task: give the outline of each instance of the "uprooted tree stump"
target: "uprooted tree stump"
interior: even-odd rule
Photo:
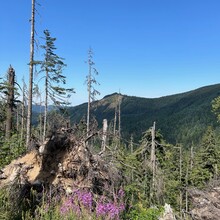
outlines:
[[[51,188],[55,189],[64,195],[67,195],[72,193],[74,189],[78,189],[87,190],[99,196],[113,192],[120,185],[122,178],[119,172],[114,165],[108,163],[97,154],[92,154],[85,139],[76,139],[73,134],[66,132],[58,132],[49,138],[40,146],[33,149],[25,155],[13,161],[3,169],[0,174],[0,188],[15,186],[19,186],[20,192],[19,197],[23,197],[27,196],[29,191],[34,188],[41,198],[43,190],[51,190]]]

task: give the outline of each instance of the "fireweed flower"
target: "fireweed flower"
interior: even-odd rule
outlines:
[[[72,212],[76,213],[78,215],[83,215],[82,211],[85,212],[91,212],[93,204],[93,194],[90,192],[86,191],[74,190],[72,196],[67,199],[62,205],[60,209],[60,214],[64,215],[71,211]],[[118,191],[118,195],[115,195],[114,200],[114,201],[109,200],[108,198],[104,196],[100,197],[99,201],[97,201],[95,212],[96,211],[97,218],[98,217],[102,217],[114,220],[119,220],[120,218],[119,219],[120,214],[124,211],[125,207],[123,202],[123,198],[125,194],[122,188]]]
[[[72,197],[68,199],[63,203],[63,204],[60,209],[60,213],[63,215],[64,215],[69,212],[72,211],[79,215],[80,213],[80,208],[77,204],[76,206],[74,199]]]
[[[79,203],[80,201],[80,204],[87,208],[91,209],[92,207],[93,197],[91,192],[79,191],[81,190],[76,190],[75,192],[74,190],[75,198]]]
[[[98,216],[102,216],[107,214],[107,210],[105,205],[101,203],[98,203],[96,209],[96,213]]]
[[[104,203],[98,203],[97,205],[96,212],[97,216],[109,216],[111,220],[112,219],[119,219],[120,211],[121,213],[124,209],[124,204],[122,204],[118,206],[116,204],[110,203],[102,204]]]
[[[79,199],[84,206],[89,208],[90,210],[92,207],[92,200],[93,202],[92,193],[90,192],[86,193],[82,193],[79,198]]]

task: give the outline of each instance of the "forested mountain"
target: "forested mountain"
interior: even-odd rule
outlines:
[[[159,98],[144,98],[122,95],[121,107],[121,128],[122,136],[127,139],[132,134],[137,141],[140,138],[143,132],[150,127],[151,127],[154,121],[156,122],[156,128],[161,130],[161,132],[165,139],[170,143],[183,143],[186,147],[193,142],[197,145],[199,143],[203,134],[208,126],[211,125],[215,128],[217,125],[216,118],[211,109],[211,103],[214,98],[220,95],[220,84],[207,86],[191,91],[179,94],[172,95]],[[104,97],[102,100],[93,102],[92,113],[97,120],[100,126],[102,125],[102,121],[105,117],[111,126],[113,126],[114,117],[119,95],[115,93]],[[72,122],[77,123],[84,117],[86,116],[86,111],[87,105],[86,103],[69,109]]]

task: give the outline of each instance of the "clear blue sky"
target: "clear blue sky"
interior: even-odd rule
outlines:
[[[73,106],[87,101],[87,91],[84,83],[87,70],[86,62],[88,47],[92,47],[94,51],[94,60],[99,73],[97,80],[101,85],[97,88],[101,93],[100,99],[106,95],[120,90],[124,94],[145,97],[158,97],[187,91],[220,82],[220,0],[214,0],[62,0],[37,0],[42,6],[37,6],[38,14],[36,18],[37,22],[36,29],[37,33],[36,37],[40,44],[44,29],[49,29],[52,36],[56,37],[57,54],[65,59],[67,66],[64,71],[67,78],[68,86],[75,88],[76,92],[71,99]],[[4,75],[10,64],[15,68],[18,82],[24,77],[28,82],[28,71],[30,32],[31,0],[9,0],[1,1],[0,14],[0,76]],[[42,52],[37,49],[35,57],[39,57]]]

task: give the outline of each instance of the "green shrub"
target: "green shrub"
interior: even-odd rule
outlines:
[[[157,207],[145,208],[140,202],[133,207],[131,209],[127,214],[125,218],[125,219],[136,220],[158,220],[161,215],[162,214],[164,210],[163,207]]]

